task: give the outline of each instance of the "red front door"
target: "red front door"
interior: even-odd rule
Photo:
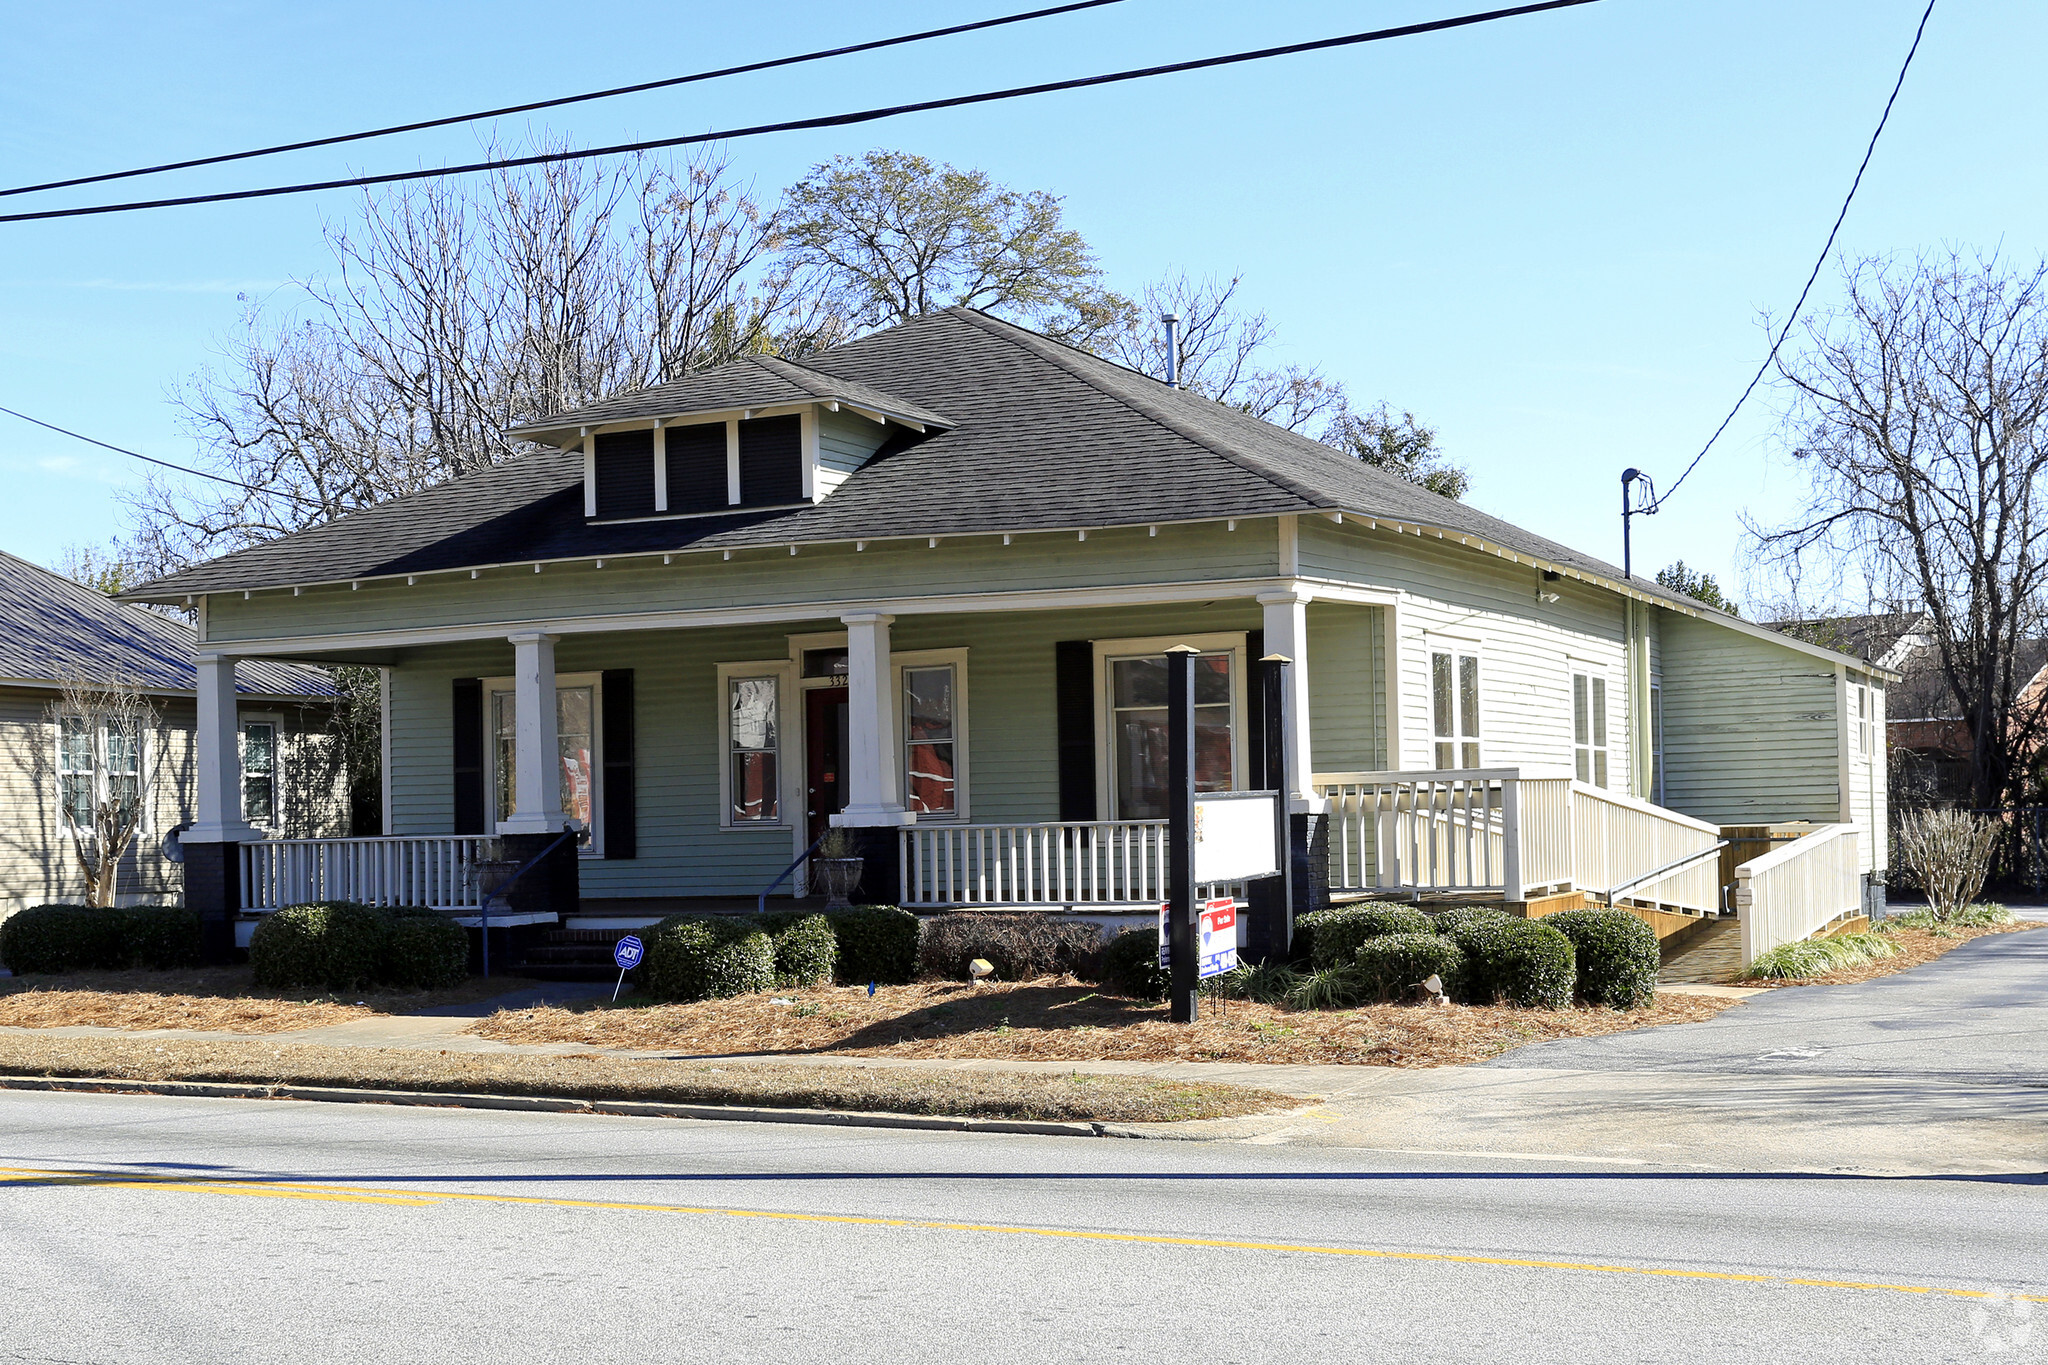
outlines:
[[[806,722],[807,788],[806,803],[809,837],[814,842],[829,827],[829,817],[843,810],[847,803],[847,785],[844,767],[848,746],[848,693],[843,687],[816,688],[806,692]]]

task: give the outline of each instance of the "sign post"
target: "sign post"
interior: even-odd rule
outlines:
[[[622,987],[625,973],[638,965],[644,957],[644,943],[638,936],[629,935],[622,937],[614,946],[614,962],[620,969],[620,975],[614,991],[613,1002],[617,1000]]]
[[[1270,924],[1261,925],[1255,956],[1260,960],[1286,960],[1291,954],[1294,913],[1292,816],[1289,806],[1295,776],[1291,771],[1291,754],[1286,741],[1289,657],[1275,653],[1260,659],[1264,689],[1264,749],[1267,772],[1260,775],[1260,782],[1277,793],[1274,811],[1276,848],[1279,854],[1278,906]]]
[[[1169,1004],[1171,1021],[1190,1024],[1198,1018],[1194,846],[1195,835],[1194,664],[1199,651],[1185,645],[1168,649],[1169,772],[1168,793],[1168,904],[1166,945],[1169,953]]]

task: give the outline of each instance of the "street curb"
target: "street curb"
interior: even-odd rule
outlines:
[[[200,1098],[273,1099],[689,1119],[1074,1137],[1137,1136],[1102,1123],[987,1119],[811,1109],[678,1104],[640,1101],[517,1096],[220,1082],[152,1081],[106,1078],[0,1076],[0,1090],[140,1094]]]

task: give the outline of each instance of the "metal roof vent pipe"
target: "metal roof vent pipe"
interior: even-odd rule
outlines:
[[[1166,354],[1165,379],[1170,387],[1180,388],[1180,355],[1179,316],[1175,313],[1165,313],[1161,318],[1166,330]]]

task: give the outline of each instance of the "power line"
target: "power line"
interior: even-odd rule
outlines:
[[[94,175],[1,189],[0,197],[87,185],[324,147],[471,122],[684,85],[893,47],[1101,7],[1122,0],[1080,0],[1062,5],[860,43],[591,92],[369,130]]]
[[[1433,21],[1175,63],[852,112],[582,150],[542,153],[445,167],[153,200],[0,215],[0,223],[35,221],[265,198],[338,189],[366,187],[544,164],[574,161],[783,132],[843,127],[905,115],[1117,83],[1443,31],[1503,19],[1588,4],[1597,0],[1545,0],[1535,3]]]
[[[0,412],[53,432],[173,471],[227,485],[265,496],[283,498],[323,511],[328,510],[317,501],[284,491],[252,485],[223,476],[169,462],[105,442],[33,417],[8,407],[0,406]]]
[[[1674,483],[1648,509],[1653,512],[1660,509],[1677,491],[1732,422],[1774,362],[1828,258],[1909,71],[1936,2],[1929,0],[1918,26],[1911,46],[1844,201],[1804,287],[1762,363],[1727,415]]]

